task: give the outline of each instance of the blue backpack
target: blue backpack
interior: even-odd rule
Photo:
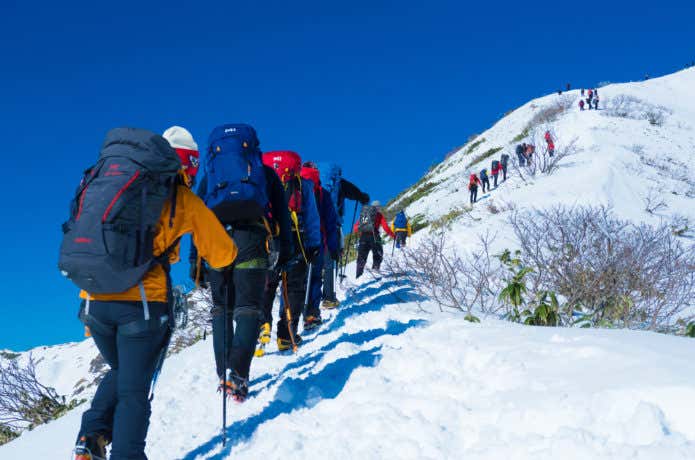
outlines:
[[[251,220],[263,217],[267,211],[269,199],[267,195],[266,178],[257,136],[253,127],[245,124],[225,124],[214,129],[209,136],[207,157],[205,167],[207,186],[204,199],[206,205],[224,221]]]
[[[394,222],[394,228],[397,229],[403,229],[407,228],[407,224],[408,224],[407,218],[404,212],[400,211],[396,216]]]

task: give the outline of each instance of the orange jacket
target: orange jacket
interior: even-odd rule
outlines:
[[[222,268],[231,264],[237,256],[237,248],[234,242],[228,235],[212,211],[208,209],[201,199],[185,186],[178,186],[176,194],[176,210],[172,226],[169,225],[170,210],[171,202],[166,202],[160,218],[158,231],[154,238],[153,247],[153,252],[155,256],[162,254],[168,248],[180,237],[188,233],[192,234],[193,242],[197,248],[201,257],[205,259],[213,268]],[[156,265],[143,277],[143,283],[148,301],[159,302],[167,302],[166,274],[161,266]],[[137,285],[122,293],[90,295],[90,299],[102,301],[141,301],[139,286]],[[171,252],[170,259],[171,264],[179,261],[179,246]],[[84,291],[80,291],[80,297],[86,299],[88,294]]]

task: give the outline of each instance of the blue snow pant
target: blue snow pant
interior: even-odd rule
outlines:
[[[112,439],[111,460],[147,460],[144,450],[151,412],[149,394],[152,377],[159,358],[169,340],[168,308],[166,303],[148,302],[151,321],[145,322],[142,302],[91,301],[88,315],[83,318],[103,359],[110,367],[99,385],[90,407],[83,415],[79,436],[103,433],[106,438]]]
[[[322,289],[323,273],[325,258],[328,252],[324,250],[324,254],[312,262],[311,268],[309,301],[304,314],[305,318],[309,316],[320,317],[320,304],[322,296]],[[329,254],[327,260],[331,260]],[[330,273],[331,278],[334,273]]]
[[[238,249],[238,255],[231,267],[223,271],[208,270],[208,275],[213,301],[212,315],[213,345],[217,374],[220,379],[224,378],[226,369],[231,369],[244,378],[248,378],[263,314],[263,304],[264,290],[268,268],[268,254],[266,248],[267,230],[256,226],[228,230]],[[227,351],[227,362],[224,361],[225,347]],[[223,338],[226,325],[226,344]],[[224,316],[225,305],[228,310]]]

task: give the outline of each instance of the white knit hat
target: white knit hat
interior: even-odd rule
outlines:
[[[182,165],[187,174],[192,178],[197,174],[199,166],[199,153],[197,144],[189,131],[182,127],[178,126],[172,126],[163,133],[163,136],[175,150],[180,159]]]
[[[184,128],[179,126],[172,126],[163,133],[163,136],[174,149],[198,150],[198,146],[190,132]]]

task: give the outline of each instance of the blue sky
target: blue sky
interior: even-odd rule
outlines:
[[[0,14],[0,127],[4,164],[0,191],[5,198],[0,240],[3,255],[0,348],[19,349],[80,339],[82,330],[76,319],[77,291],[56,269],[61,224],[66,218],[69,201],[83,169],[93,163],[106,130],[121,125],[137,126],[160,132],[174,123],[189,128],[203,148],[211,128],[223,122],[249,122],[258,129],[263,150],[293,148],[306,159],[339,161],[349,179],[383,202],[419,178],[425,170],[471,134],[486,129],[506,111],[569,83],[576,87],[593,85],[601,81],[625,81],[672,72],[695,58],[694,2],[605,2],[601,4],[566,2],[388,2],[359,0],[351,2],[133,2],[48,3],[4,2]],[[183,282],[188,265],[181,263],[174,276]]]

